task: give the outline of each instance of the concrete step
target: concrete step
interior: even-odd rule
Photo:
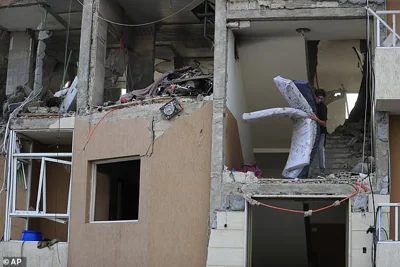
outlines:
[[[354,151],[349,148],[326,148],[325,150],[325,154],[336,154],[334,155],[341,154],[350,154]]]
[[[350,171],[350,169],[336,168],[327,168],[326,167],[325,172],[326,175],[339,173],[342,172],[346,172]],[[310,176],[315,177],[320,174],[320,172],[319,168],[317,168],[310,171]]]
[[[352,136],[346,136],[348,135],[344,136],[340,135],[329,134],[328,133],[327,138],[332,139],[340,139],[338,140],[348,139],[350,140],[354,137]]]
[[[325,158],[326,163],[329,164],[347,164],[351,161],[353,161],[352,158],[337,158],[331,157],[333,158]],[[314,160],[317,161],[319,160]]]
[[[326,159],[345,159],[349,160],[347,159],[352,158],[354,157],[351,152],[341,153],[330,153],[329,151],[325,151],[325,155]]]
[[[345,138],[341,139],[332,139],[328,137],[326,139],[327,144],[328,143],[336,143],[347,144],[353,140],[352,138],[350,139]]]
[[[328,143],[326,143],[325,148],[328,149],[337,148],[337,149],[341,148],[346,149],[348,148],[348,145],[346,144],[329,143]]]
[[[349,166],[348,163],[334,163],[327,161],[325,163],[326,168],[329,169],[352,169],[353,166]],[[319,168],[319,163],[318,161],[314,161],[311,166],[315,168]]]

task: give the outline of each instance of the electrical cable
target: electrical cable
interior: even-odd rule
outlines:
[[[89,12],[94,16],[108,23],[120,26],[131,27],[137,27],[146,26],[158,23],[168,19],[180,13],[185,10],[196,2],[199,0],[194,0],[182,8],[170,15],[155,21],[150,22],[146,23],[136,24],[126,24],[113,21],[107,19],[90,10],[86,7],[84,5],[81,0],[75,0],[80,4],[81,4],[84,9]]]
[[[356,183],[351,184],[347,184],[351,186],[355,189],[355,192],[345,198],[341,200],[336,201],[333,203],[327,206],[314,210],[307,211],[290,209],[278,207],[276,206],[266,204],[253,199],[241,188],[239,188],[239,191],[243,194],[245,199],[251,204],[254,205],[258,205],[277,210],[287,212],[293,213],[304,214],[306,218],[307,217],[312,215],[312,214],[316,213],[338,206],[344,202],[352,198],[361,192],[359,188],[362,188],[366,193],[368,190],[364,185],[354,182]]]
[[[99,120],[95,126],[91,131],[88,136],[87,140],[84,146],[83,150],[85,150],[85,149],[87,145],[91,139],[93,135],[97,128],[100,124],[105,118],[107,116],[113,112],[119,109],[120,108],[115,108],[113,109],[112,109],[103,115],[100,120]]]

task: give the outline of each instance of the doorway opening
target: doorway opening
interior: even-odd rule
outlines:
[[[341,205],[317,213],[313,213],[311,217],[306,217],[301,213],[296,213],[272,209],[261,206],[249,206],[248,210],[247,231],[247,267],[260,267],[264,266],[283,267],[347,267],[348,243],[348,201]],[[336,199],[297,198],[283,199],[262,198],[257,200],[263,203],[274,206],[294,210],[305,211],[318,209],[332,204]]]

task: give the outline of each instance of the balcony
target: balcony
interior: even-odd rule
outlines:
[[[399,211],[400,203],[391,203],[389,204],[379,204],[378,206],[377,227],[378,231],[377,236],[377,247],[376,262],[377,266],[388,267],[395,267],[399,266],[400,258],[400,248],[399,221]],[[389,229],[385,230],[382,226],[382,215],[386,211],[383,209],[390,212],[391,221],[394,222],[394,226],[391,226],[390,232]]]
[[[376,47],[375,52],[375,62],[374,66],[375,72],[375,88],[376,110],[396,114],[400,113],[400,86],[398,77],[400,57],[400,29],[396,29],[396,23],[398,28],[398,23],[395,18],[399,19],[400,11],[377,11],[375,12],[368,8],[369,14],[373,15],[375,24],[376,38],[375,43]],[[387,34],[387,38],[384,38],[383,34]]]

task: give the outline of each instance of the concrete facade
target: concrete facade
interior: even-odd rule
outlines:
[[[369,188],[368,180],[360,180],[360,176],[332,179],[283,180],[272,177],[258,178],[252,173],[239,173],[227,169],[228,162],[234,165],[251,162],[254,158],[250,127],[241,121],[241,115],[250,109],[245,96],[240,62],[236,60],[236,33],[243,27],[251,27],[251,21],[344,20],[365,19],[365,1],[341,1],[233,0],[215,0],[216,6],[214,52],[214,93],[211,100],[178,99],[183,105],[183,112],[172,121],[164,120],[159,109],[168,101],[162,98],[113,107],[102,106],[105,101],[120,96],[108,90],[123,73],[126,66],[127,91],[146,87],[154,81],[157,29],[155,25],[131,28],[121,35],[121,27],[105,22],[99,15],[124,24],[127,20],[122,8],[110,0],[85,0],[83,10],[79,57],[77,115],[27,115],[14,119],[10,128],[39,141],[52,139],[58,146],[61,139],[73,137],[72,213],[69,230],[72,238],[69,244],[60,243],[61,255],[56,258],[56,248],[43,250],[36,254],[35,243],[27,243],[23,254],[33,259],[29,266],[76,266],[80,264],[109,265],[162,266],[188,266],[209,267],[224,266],[249,267],[249,230],[248,201],[250,196],[284,199],[294,199],[299,197],[344,198],[355,192],[352,183],[360,182]],[[91,174],[90,167],[93,161],[139,155],[142,161],[145,180],[141,187],[140,221],[109,224],[91,224],[87,218],[90,204]],[[375,144],[376,170],[371,190],[375,192],[375,204],[370,193],[362,192],[346,204],[348,206],[346,236],[348,242],[346,249],[347,267],[363,267],[370,263],[371,235],[365,233],[367,228],[374,223],[376,204],[390,202],[389,195],[383,191],[383,181],[390,176],[389,124],[389,110],[379,107],[375,117]],[[12,94],[18,85],[32,85],[33,43],[31,37],[21,32],[12,32],[9,46],[0,43],[0,72],[8,51],[7,95]],[[394,93],[384,98],[390,102],[397,92],[383,89],[396,86],[395,75],[398,50],[394,48],[376,55],[377,95]],[[381,267],[392,267],[398,256],[391,248],[378,244],[378,261],[386,263]],[[18,242],[0,243],[2,255],[17,256],[22,244]],[[301,63],[306,63],[305,36],[284,39],[302,44]],[[122,59],[117,55],[118,45],[127,45],[127,62],[121,63]],[[391,230],[390,212],[384,209],[383,228]],[[383,0],[371,0],[371,7],[382,10]],[[307,77],[306,69],[301,68],[301,78]],[[387,260],[387,254],[394,254],[392,263]],[[384,66],[386,61],[392,61],[392,68]],[[277,37],[272,46],[280,45]],[[280,134],[271,129],[269,135]],[[49,73],[44,79],[51,80]]]

